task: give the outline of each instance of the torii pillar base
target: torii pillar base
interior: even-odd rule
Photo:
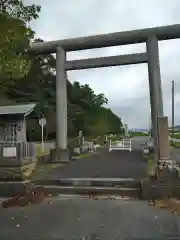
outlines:
[[[50,154],[50,163],[69,163],[71,159],[70,153],[68,149],[51,149]]]
[[[159,152],[158,171],[158,179],[164,181],[168,181],[171,179],[172,171],[171,172],[172,165],[172,161],[170,151],[169,133],[168,126],[168,117],[158,117],[157,119],[158,125],[158,134]]]

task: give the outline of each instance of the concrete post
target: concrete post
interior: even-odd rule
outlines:
[[[169,169],[173,169],[173,163],[171,158],[170,147],[169,135],[168,126],[168,117],[158,117],[158,122],[159,140],[159,153],[158,170],[158,174],[157,174],[159,182],[160,181],[168,181],[172,180],[173,175],[171,174],[174,172],[169,171]]]
[[[158,117],[158,125],[159,137],[160,153],[160,160],[169,160],[170,158],[170,143],[169,138],[168,121],[168,117]]]
[[[158,133],[158,124],[157,117],[159,116],[163,117],[163,104],[162,97],[161,80],[160,69],[159,56],[158,45],[158,41],[156,36],[150,36],[148,39],[146,44],[148,56],[148,63],[149,83],[150,95],[151,111],[152,125],[153,129],[152,129],[154,141],[155,149],[155,156],[157,162],[159,159],[159,154]]]
[[[65,161],[69,160],[69,154],[67,148],[67,83],[65,73],[65,69],[66,53],[61,47],[57,47],[56,52],[56,161]]]

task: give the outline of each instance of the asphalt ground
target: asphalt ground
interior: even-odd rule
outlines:
[[[93,240],[118,240],[123,239],[130,240],[141,239],[145,240],[149,239],[153,240],[180,239],[180,217],[174,215],[169,211],[149,206],[147,202],[144,202],[132,200],[125,200],[112,198],[98,199],[93,199],[77,196],[58,196],[60,197],[46,199],[40,205],[30,205],[26,207],[18,207],[3,209],[5,208],[0,208],[0,240],[12,240],[16,239],[21,240],[71,240],[78,240],[82,239]]]
[[[49,179],[72,178],[127,178],[142,179],[147,177],[147,163],[142,158],[142,154],[139,150],[135,150],[131,152],[125,151],[120,151],[120,150],[109,152],[107,148],[103,148],[96,153],[91,155],[91,156],[80,159],[74,161],[69,164],[64,165],[54,169],[50,175],[46,176],[42,174],[39,177],[39,179],[45,179],[43,178]]]
[[[39,240],[81,240],[79,239],[88,240],[118,240],[122,239],[129,240],[154,239],[152,240],[180,239],[180,217],[165,209],[154,208],[144,201],[136,200],[126,200],[116,197],[106,198],[69,195],[60,195],[56,197],[47,198],[39,204],[33,205],[28,205],[25,207],[18,207],[2,208],[0,205],[0,240],[8,240],[15,239],[22,240]],[[146,177],[147,173],[147,164],[142,160],[142,156],[136,141],[136,146],[131,153],[124,151],[114,151],[109,153],[107,149],[102,149],[94,155],[78,160],[54,170],[49,178],[53,179],[64,178],[81,178],[92,177],[97,178],[101,177],[106,178],[115,177],[126,178],[133,178],[140,179]],[[1,198],[0,203],[4,200]]]

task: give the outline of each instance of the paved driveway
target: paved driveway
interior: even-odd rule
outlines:
[[[147,176],[147,163],[142,160],[142,155],[140,151],[134,151],[130,152],[126,151],[116,151],[108,152],[108,149],[102,149],[101,151],[88,157],[77,160],[67,165],[62,166],[58,168],[54,169],[53,174],[47,177],[51,179],[68,178],[125,178],[130,178],[141,179]],[[41,180],[43,177],[41,175]]]
[[[124,239],[128,240],[137,239],[149,239],[156,240],[160,239],[164,240],[168,239],[180,239],[180,218],[172,214],[166,210],[156,209],[150,206],[145,202],[126,200],[111,200],[103,199],[97,200],[75,196],[73,197],[64,196],[46,200],[39,205],[33,205],[23,208],[18,208],[0,209],[0,240],[12,240],[16,239],[21,240],[52,240],[78,240],[82,239],[97,240],[117,240]]]

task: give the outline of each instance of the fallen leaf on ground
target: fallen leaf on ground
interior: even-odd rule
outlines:
[[[161,200],[157,200],[156,202],[155,200],[155,206],[162,208],[167,208],[168,206],[166,201]]]
[[[175,214],[180,215],[180,201],[175,199],[165,199],[163,200],[158,200],[154,201],[152,205],[155,207],[157,207],[165,209],[170,210],[172,214]]]
[[[24,207],[28,205],[41,203],[47,195],[46,193],[41,190],[43,189],[36,189],[28,193],[24,196],[18,197],[14,197],[9,199],[2,202],[2,206],[3,208],[16,207]]]

